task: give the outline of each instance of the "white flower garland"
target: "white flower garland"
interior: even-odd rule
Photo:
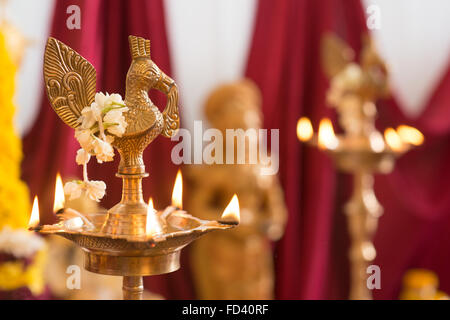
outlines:
[[[80,144],[81,148],[77,152],[76,159],[76,163],[83,166],[83,181],[79,180],[70,181],[65,184],[64,189],[65,194],[70,195],[70,200],[80,197],[83,190],[89,198],[98,202],[104,197],[106,189],[106,184],[102,181],[89,181],[87,171],[87,165],[92,155],[96,157],[98,163],[108,162],[113,160],[114,154],[114,150],[111,144],[114,140],[114,136],[121,137],[125,132],[127,125],[123,112],[127,112],[128,110],[120,94],[104,94],[100,92],[95,94],[95,101],[88,107],[84,108],[78,121],[80,125],[75,131],[75,137]]]
[[[30,257],[39,250],[44,247],[45,241],[39,236],[34,233],[21,229],[12,229],[8,226],[5,226],[0,232],[0,252],[2,252],[10,254],[17,258],[25,258]]]

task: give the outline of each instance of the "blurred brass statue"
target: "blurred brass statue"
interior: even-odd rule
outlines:
[[[283,235],[287,214],[282,191],[277,177],[260,175],[261,164],[219,164],[191,166],[187,169],[188,181],[191,185],[188,207],[203,219],[215,218],[226,205],[233,193],[238,193],[241,211],[241,225],[231,232],[211,234],[207,239],[201,239],[192,246],[191,256],[197,293],[200,299],[272,299],[274,294],[274,277],[271,241],[276,241]],[[225,129],[260,129],[262,120],[260,92],[254,83],[249,80],[242,80],[237,82],[223,85],[215,89],[206,101],[205,114],[212,127],[221,131],[225,137]],[[227,141],[223,143],[225,148],[232,141]],[[248,143],[246,143],[246,157],[248,157]]]

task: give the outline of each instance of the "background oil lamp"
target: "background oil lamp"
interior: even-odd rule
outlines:
[[[142,154],[147,145],[160,134],[170,138],[179,127],[178,100],[178,92],[174,81],[163,73],[150,58],[150,41],[142,38],[130,36],[130,48],[133,61],[127,75],[125,103],[129,110],[124,117],[128,125],[123,136],[115,138],[113,145],[119,152],[121,159],[117,176],[123,180],[122,200],[105,214],[92,213],[82,214],[72,209],[64,207],[64,193],[61,181],[56,184],[54,211],[61,220],[56,224],[39,226],[37,200],[30,221],[30,228],[44,234],[55,234],[67,238],[81,247],[84,253],[84,266],[88,271],[108,275],[123,276],[123,289],[124,299],[142,299],[143,287],[143,276],[162,274],[176,271],[180,266],[179,260],[181,249],[197,238],[211,231],[228,229],[236,226],[239,222],[239,207],[237,197],[234,197],[224,212],[220,221],[209,221],[196,218],[182,210],[182,180],[180,172],[176,180],[172,201],[172,205],[161,211],[154,210],[152,200],[148,205],[144,202],[142,192],[142,178],[149,176],[145,171]],[[96,81],[96,73],[92,65],[76,52],[56,39],[49,38],[44,57],[44,79],[50,103],[55,111],[65,123],[76,129],[80,124],[78,120],[84,107],[89,106],[94,101]],[[162,114],[149,99],[147,93],[152,87],[167,94],[167,105]]]
[[[376,110],[375,101],[388,95],[387,69],[375,50],[372,42],[366,36],[364,48],[361,53],[359,64],[352,62],[354,53],[343,41],[334,35],[328,34],[322,40],[322,64],[331,81],[327,96],[327,102],[337,110],[339,122],[343,130],[343,134],[335,135],[331,120],[327,118],[321,120],[316,134],[309,119],[305,117],[300,118],[297,125],[297,134],[299,139],[324,151],[333,159],[338,169],[353,175],[353,195],[343,208],[348,217],[348,226],[351,238],[351,246],[349,255],[351,263],[351,276],[350,299],[371,299],[372,295],[367,286],[367,267],[374,260],[376,253],[372,240],[377,228],[378,218],[382,215],[383,209],[375,195],[373,187],[373,173],[387,174],[392,171],[396,159],[413,147],[423,143],[423,135],[413,127],[402,125],[396,129],[388,128],[384,131],[384,137],[375,127]]]

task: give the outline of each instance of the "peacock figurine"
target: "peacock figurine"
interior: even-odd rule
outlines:
[[[145,233],[145,222],[147,210],[147,205],[142,198],[142,178],[147,176],[143,160],[143,150],[159,135],[171,138],[179,128],[178,91],[175,82],[160,70],[150,57],[150,41],[141,37],[129,36],[129,42],[132,61],[126,77],[126,90],[124,103],[129,110],[123,114],[127,125],[122,137],[115,136],[112,144],[118,151],[121,158],[117,175],[123,179],[122,201],[109,210],[102,230],[106,233],[116,235],[137,235]],[[51,106],[61,119],[72,128],[77,129],[80,124],[79,119],[84,108],[90,105],[95,100],[96,90],[96,72],[93,66],[79,54],[57,39],[49,38],[46,46],[44,58],[44,76],[45,86]],[[167,102],[163,113],[150,99],[147,92],[152,89],[159,90],[167,96]]]
[[[142,162],[142,152],[149,143],[161,134],[166,137],[170,138],[179,127],[179,121],[177,104],[178,98],[178,92],[175,82],[160,70],[156,64],[150,58],[150,41],[134,36],[129,37],[132,62],[127,75],[126,85],[125,104],[131,110],[125,114],[128,126],[123,139],[117,139],[115,144],[121,155],[122,162],[120,168],[127,170],[126,173],[130,170],[140,170]],[[149,98],[148,91],[153,88],[166,94],[168,100],[166,109],[161,113]],[[134,152],[123,152],[137,150],[143,150],[138,153]]]
[[[129,110],[124,114],[128,125],[122,137],[116,137],[113,144],[122,157],[119,167],[119,173],[125,174],[136,173],[144,173],[145,169],[143,164],[142,151],[160,134],[166,137],[172,137],[179,127],[178,98],[178,92],[175,82],[160,70],[150,57],[150,40],[134,36],[129,36],[130,49],[132,60],[126,79],[126,86],[125,103]],[[50,37],[46,46],[44,60],[44,81],[50,103],[54,110],[65,123],[75,129],[80,125],[78,120],[84,107],[88,106],[94,101],[96,90],[96,72],[94,67],[78,53],[60,41]],[[152,89],[156,89],[167,95],[167,104],[165,110],[161,113],[156,105],[150,99],[147,92]]]

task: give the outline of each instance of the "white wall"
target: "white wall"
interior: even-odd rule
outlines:
[[[253,22],[256,10],[256,0],[166,0],[166,10],[169,44],[172,54],[172,64],[179,89],[183,107],[183,124],[187,129],[192,129],[194,120],[203,119],[202,112],[204,101],[211,90],[221,83],[236,80],[242,77],[245,70],[247,57],[253,29]]]
[[[373,32],[378,44],[378,48],[391,67],[391,80],[397,97],[402,104],[404,111],[411,116],[419,115],[422,111],[436,86],[450,62],[450,0],[364,0],[363,2],[366,6],[372,4],[378,5],[381,11],[381,28]]]
[[[191,129],[193,120],[202,118],[201,110],[207,94],[215,86],[224,81],[230,81],[241,77],[244,71],[249,43],[253,30],[253,24],[257,0],[165,0],[169,40],[175,77],[180,88],[180,98],[183,103],[182,117],[185,125]],[[401,101],[406,112],[412,115],[419,114],[444,71],[450,55],[450,0],[362,0],[365,6],[375,3],[381,10],[381,29],[374,32],[380,51],[390,65],[393,85],[397,96]],[[22,134],[30,127],[35,118],[37,108],[42,96],[42,57],[49,26],[54,0],[14,0],[7,3],[7,17],[21,29],[25,35],[35,40],[36,44],[29,49],[19,75],[17,97],[18,110],[17,119],[17,127]]]

